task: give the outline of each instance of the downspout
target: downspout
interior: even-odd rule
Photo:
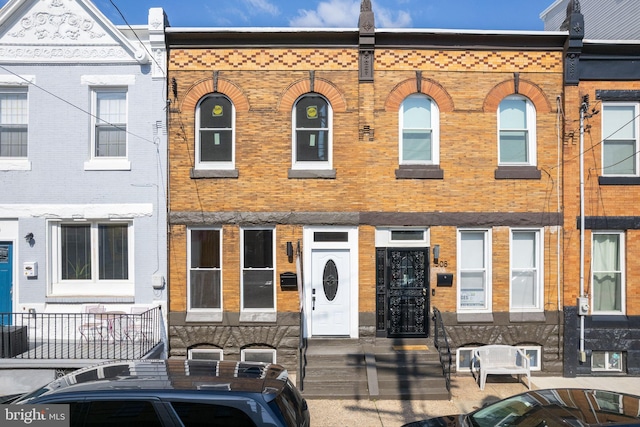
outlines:
[[[579,275],[580,297],[578,300],[578,311],[580,318],[580,348],[579,359],[582,363],[586,361],[586,356],[584,346],[584,341],[585,315],[588,310],[588,303],[586,303],[584,278],[585,258],[584,252],[585,250],[585,243],[584,239],[585,229],[584,172],[584,116],[588,106],[588,97],[584,96],[580,109],[580,141],[579,145],[580,179],[580,270]]]

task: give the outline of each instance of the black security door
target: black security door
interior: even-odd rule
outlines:
[[[386,321],[387,337],[428,337],[429,325],[429,296],[428,248],[387,248],[384,261],[385,291]],[[378,273],[383,273],[381,268]]]

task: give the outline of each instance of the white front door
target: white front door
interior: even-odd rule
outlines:
[[[350,251],[346,249],[313,249],[311,259],[311,335],[316,336],[350,336],[350,297],[351,293],[350,262]]]

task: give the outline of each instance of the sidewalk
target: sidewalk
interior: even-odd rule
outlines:
[[[346,426],[369,427],[397,427],[409,422],[436,416],[469,412],[486,404],[520,393],[527,391],[527,387],[522,383],[517,383],[515,378],[508,378],[501,382],[496,382],[500,377],[489,378],[485,390],[481,390],[470,374],[453,374],[451,379],[452,385],[452,397],[451,401],[402,400],[308,400],[311,417],[311,426],[316,427],[339,427]],[[595,388],[623,392],[640,395],[640,382],[637,377],[583,377],[573,378],[551,377],[532,377],[532,389],[557,388]]]

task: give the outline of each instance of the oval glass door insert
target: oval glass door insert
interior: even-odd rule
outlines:
[[[338,287],[338,272],[336,264],[333,260],[329,260],[325,265],[323,275],[323,287],[326,298],[329,301],[333,301],[337,295]]]

